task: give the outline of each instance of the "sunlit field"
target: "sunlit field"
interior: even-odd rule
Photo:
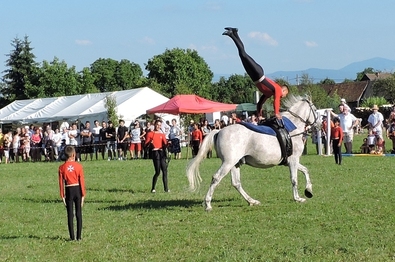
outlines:
[[[225,177],[214,193],[211,212],[204,211],[202,201],[207,191],[212,175],[221,163],[215,158],[205,160],[201,167],[203,182],[199,192],[192,193],[187,190],[188,183],[185,175],[186,159],[172,160],[169,165],[169,183],[170,193],[164,193],[161,180],[157,181],[157,194],[150,193],[153,166],[150,160],[106,161],[83,161],[87,190],[86,202],[83,211],[83,227],[82,242],[68,241],[66,211],[59,197],[57,174],[58,163],[25,163],[0,165],[1,198],[0,203],[0,261],[387,261],[395,259],[395,200],[394,157],[344,157],[343,166],[335,165],[333,157],[317,156],[310,139],[308,146],[308,155],[302,157],[300,162],[309,168],[313,185],[314,197],[302,204],[293,202],[288,168],[283,166],[265,170],[241,166],[243,188],[254,198],[261,201],[262,205],[250,207],[230,184],[230,176]],[[304,176],[299,174],[299,194],[303,194],[305,183]],[[364,135],[358,135],[353,150],[357,151]]]

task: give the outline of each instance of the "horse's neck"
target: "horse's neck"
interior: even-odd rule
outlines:
[[[286,111],[287,112],[283,112],[282,115],[287,117],[296,127],[296,129],[290,133],[300,133],[304,132],[306,124],[298,118],[294,116],[288,112]]]

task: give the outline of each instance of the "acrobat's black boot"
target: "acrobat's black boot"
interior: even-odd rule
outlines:
[[[237,28],[227,27],[224,29],[227,31],[223,32],[222,36],[223,35],[227,35],[230,36],[234,35],[234,36],[238,37],[238,33],[237,35],[238,30]]]

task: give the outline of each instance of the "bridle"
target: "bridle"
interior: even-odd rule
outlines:
[[[307,102],[310,108],[309,114],[306,120],[302,118],[302,117],[288,109],[287,112],[288,112],[293,116],[297,118],[307,125],[314,125],[317,121],[317,115],[315,112],[314,106],[310,100],[303,98],[305,99],[301,100]],[[314,121],[312,123],[310,122],[309,122],[309,120],[312,113],[314,117]],[[304,132],[290,136],[292,137],[297,136],[304,133]]]

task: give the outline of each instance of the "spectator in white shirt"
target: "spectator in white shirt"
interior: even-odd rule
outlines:
[[[369,127],[370,128],[372,129],[373,133],[376,137],[378,149],[378,153],[381,153],[383,150],[383,141],[382,128],[384,119],[383,115],[377,110],[379,109],[377,105],[375,105],[372,107],[373,113],[369,115],[368,121]]]

